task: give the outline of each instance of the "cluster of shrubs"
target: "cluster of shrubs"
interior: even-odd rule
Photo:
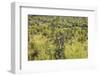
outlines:
[[[51,16],[35,15],[28,15],[28,60],[48,60],[65,59],[72,59],[87,58],[88,56],[88,18],[86,17],[80,17],[64,16]]]

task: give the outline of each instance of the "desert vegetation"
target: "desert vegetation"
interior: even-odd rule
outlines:
[[[88,56],[88,19],[87,17],[83,17],[67,16],[53,16],[37,15],[28,15],[28,60],[48,60],[65,59],[74,59],[87,58]]]

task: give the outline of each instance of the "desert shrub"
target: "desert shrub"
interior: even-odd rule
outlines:
[[[53,56],[55,47],[56,46],[52,45],[52,42],[48,42],[47,38],[44,36],[40,34],[38,35],[34,35],[33,39],[32,37],[29,43],[30,47],[28,50],[29,50],[29,55],[28,55],[30,60],[41,60],[46,59],[46,60],[55,58]]]
[[[76,58],[74,59],[79,58],[87,58],[88,57],[87,46],[87,42],[84,42],[83,44],[79,42],[73,42],[72,45],[66,44],[65,43],[64,55],[65,53],[65,58],[68,59],[73,59]]]

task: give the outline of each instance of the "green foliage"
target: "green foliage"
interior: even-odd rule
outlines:
[[[41,34],[39,35],[34,35],[33,39],[32,37],[29,43],[29,47],[30,46],[28,53],[29,51],[29,59],[34,60],[32,59],[39,60],[37,59],[41,60],[53,58],[54,57],[50,57],[50,53],[52,55],[54,53],[55,47],[52,43],[53,42],[49,42],[45,36],[42,36]]]
[[[87,17],[78,17],[62,16],[42,16],[32,15],[28,15],[28,60],[46,60],[63,59],[71,59],[82,58],[86,58],[88,57],[88,53],[87,48],[88,48],[87,43],[88,37],[87,32],[88,34],[88,22]]]
[[[73,42],[73,44],[72,45],[66,44],[65,43],[64,55],[65,53],[65,58],[68,59],[81,58],[87,58],[88,54],[87,49],[87,45],[86,47],[87,43],[86,42],[83,44],[82,44],[79,42]]]

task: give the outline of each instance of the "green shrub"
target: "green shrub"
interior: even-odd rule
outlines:
[[[79,42],[73,42],[72,44],[73,45],[65,44],[64,55],[65,53],[65,58],[68,59],[72,59],[76,58],[74,59],[79,58],[87,58],[88,56],[87,48],[88,50],[87,46],[87,43],[85,41],[83,44]]]

